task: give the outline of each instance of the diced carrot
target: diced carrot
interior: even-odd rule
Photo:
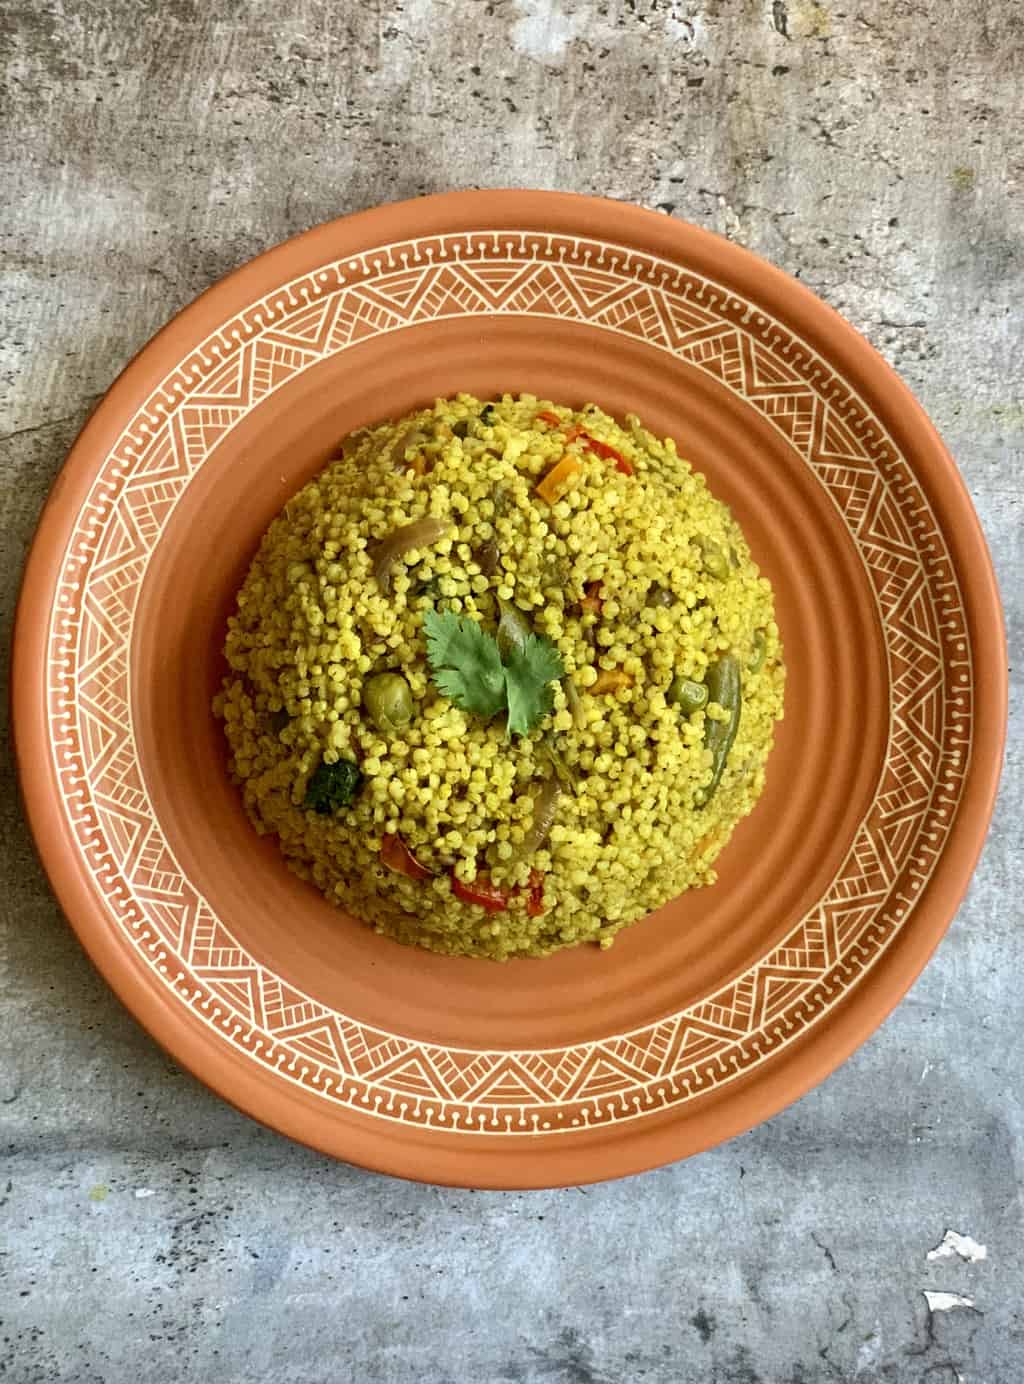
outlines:
[[[579,458],[566,454],[542,479],[536,486],[537,493],[550,505],[554,505],[579,479],[582,469]]]
[[[601,612],[604,603],[602,593],[602,587],[599,580],[586,584],[585,593],[580,602],[581,606],[584,610],[597,614]]]
[[[591,684],[588,690],[591,694],[600,695],[616,692],[624,688],[632,687],[634,683],[633,676],[620,667],[612,669],[599,671],[595,682]]]
[[[390,869],[415,880],[421,881],[432,877],[432,872],[420,863],[414,856],[400,836],[387,834],[382,837],[380,852],[381,862]]]
[[[556,414],[549,410],[542,410],[537,414],[537,418],[547,423],[551,426],[557,428],[562,426],[562,419]]]

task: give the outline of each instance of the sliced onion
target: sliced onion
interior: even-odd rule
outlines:
[[[434,517],[426,517],[408,525],[397,528],[373,546],[372,553],[373,575],[384,592],[391,593],[391,570],[394,563],[408,551],[432,545],[447,532],[448,524]]]
[[[514,649],[522,647],[533,632],[529,620],[514,604],[499,597],[500,618],[497,633],[497,642],[503,658],[507,657]]]
[[[397,470],[404,470],[406,465],[405,460],[405,453],[406,449],[413,446],[420,447],[429,440],[427,434],[420,429],[409,427],[398,435],[387,448],[386,455],[392,467]]]
[[[533,801],[533,815],[530,827],[519,849],[519,856],[524,859],[533,855],[546,841],[554,822],[561,793],[561,787],[556,777],[550,776],[545,779]]]

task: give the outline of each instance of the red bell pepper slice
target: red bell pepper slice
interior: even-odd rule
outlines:
[[[452,879],[453,894],[463,902],[480,905],[490,912],[495,913],[506,911],[512,898],[519,896],[523,891],[519,888],[503,888],[492,883],[487,875],[480,873],[472,883],[462,882],[453,872]],[[545,912],[543,896],[545,878],[539,870],[533,869],[526,887],[526,910],[529,917],[539,917]]]
[[[545,911],[543,895],[544,889],[544,879],[541,871],[533,869],[529,877],[526,910],[529,917],[541,917]]]
[[[480,905],[490,912],[498,913],[507,909],[512,892],[493,884],[487,875],[481,874],[471,883],[464,882],[452,873],[452,890],[455,896],[463,902]]]
[[[634,473],[633,465],[618,450],[608,444],[593,438],[577,424],[571,424],[565,432],[565,442],[567,446],[577,439],[582,439],[587,449],[601,459],[615,461],[616,470],[631,477]],[[563,427],[563,421],[551,411],[542,410],[536,416],[554,427]]]
[[[616,470],[626,475],[634,474],[632,465],[618,450],[605,443],[599,441],[584,433],[583,436],[587,449],[603,460],[613,460],[616,465]]]

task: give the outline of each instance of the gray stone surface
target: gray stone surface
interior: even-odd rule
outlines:
[[[758,1130],[698,1159],[616,1184],[521,1196],[445,1191],[366,1175],[293,1146],[235,1113],[173,1066],[115,1002],[71,938],[36,864],[5,763],[0,804],[3,963],[0,1025],[0,1378],[15,1384],[146,1384],[176,1380],[533,1384],[802,1384],[832,1380],[879,1384],[1018,1384],[1024,1375],[1020,1177],[1024,1138],[1020,1065],[1024,790],[1020,673],[1015,667],[1008,761],[995,827],[960,917],[909,998],[858,1055],[821,1088]],[[254,0],[4,0],[0,7],[3,76],[0,462],[0,581],[5,649],[19,571],[42,498],[91,403],[164,319],[225,271],[311,223],[369,204],[453,186],[533,185],[612,194],[718,229],[798,274],[866,333],[915,389],[957,457],[986,527],[1002,582],[1013,650],[1019,651],[1024,613],[1022,311],[1024,13],[1016,0],[607,0],[436,0]],[[948,1226],[971,1234],[989,1250],[983,1263],[925,1259]],[[977,1308],[929,1312],[923,1289],[969,1294]]]

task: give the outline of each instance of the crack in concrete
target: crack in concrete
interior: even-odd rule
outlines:
[[[86,417],[94,404],[104,396],[101,392],[87,397],[75,412],[37,424],[15,430],[0,437],[0,446],[20,437],[26,436],[79,420],[82,414],[82,409],[87,409]]]

